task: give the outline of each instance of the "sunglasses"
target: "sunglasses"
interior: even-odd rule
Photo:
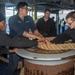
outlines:
[[[21,8],[24,9],[28,10],[28,8]]]
[[[72,24],[75,20],[70,23],[67,24],[71,25],[72,25]]]

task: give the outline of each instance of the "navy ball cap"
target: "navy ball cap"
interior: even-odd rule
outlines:
[[[4,20],[5,20],[5,18],[0,12],[0,22]]]

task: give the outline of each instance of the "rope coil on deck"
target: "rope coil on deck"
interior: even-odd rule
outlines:
[[[50,45],[46,44],[38,45],[38,49],[39,48],[46,50],[66,50],[75,49],[75,43],[70,43],[73,41],[71,39],[67,41],[66,40],[64,44],[52,44]],[[46,37],[46,39],[48,39],[50,41],[54,39],[56,37]]]
[[[66,50],[75,49],[75,44],[74,43],[70,43],[68,44],[52,44],[50,45],[46,44],[38,45],[39,48],[46,50]]]

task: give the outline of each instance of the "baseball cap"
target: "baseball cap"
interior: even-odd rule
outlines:
[[[0,22],[4,20],[5,20],[5,18],[0,12]]]

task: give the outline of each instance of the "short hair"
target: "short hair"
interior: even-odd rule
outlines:
[[[29,5],[25,2],[19,2],[16,7],[17,10],[20,10],[18,9],[25,7],[23,6],[27,6]]]
[[[75,11],[73,11],[69,13],[66,15],[66,21],[68,18],[72,18],[70,19],[74,21],[75,19]]]
[[[50,12],[50,9],[46,8],[44,11],[44,13],[48,11]]]

